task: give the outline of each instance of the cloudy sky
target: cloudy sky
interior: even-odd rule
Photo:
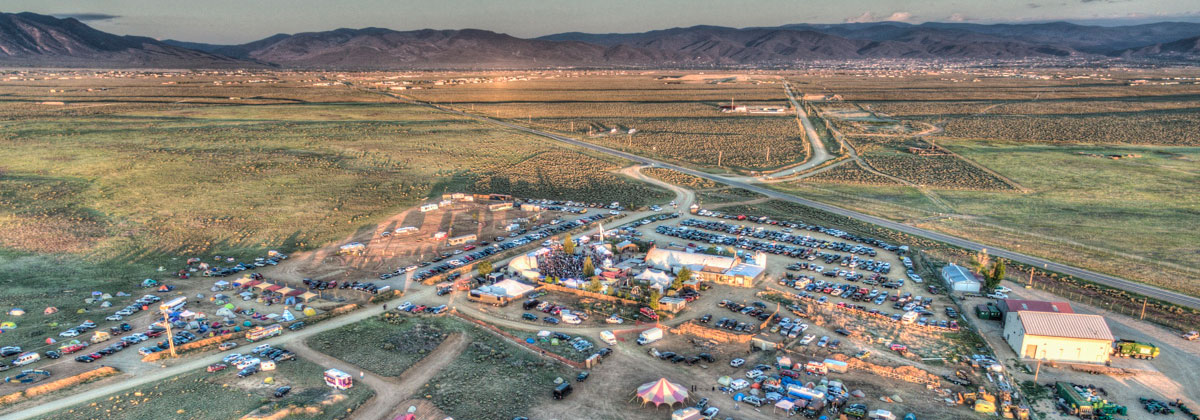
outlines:
[[[76,17],[103,31],[200,42],[243,43],[275,34],[376,26],[400,30],[480,28],[527,38],[567,31],[598,32],[632,32],[702,24],[741,27],[804,23],[865,22],[891,20],[919,23],[929,21],[955,21],[985,23],[1063,20],[1085,23],[1116,24],[1171,20],[1200,22],[1200,0],[839,0],[509,0],[497,1],[469,0],[10,0],[0,3],[6,13],[23,11]]]

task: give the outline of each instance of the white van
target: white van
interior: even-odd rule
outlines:
[[[605,330],[600,332],[600,336],[602,341],[610,345],[616,345],[617,341],[615,335],[611,331]]]
[[[20,355],[11,363],[15,366],[21,366],[33,363],[37,361],[41,358],[40,354],[36,352],[27,352]]]

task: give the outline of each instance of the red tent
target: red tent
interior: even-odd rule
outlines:
[[[265,290],[268,291],[273,292],[283,288],[283,286],[279,285],[273,285],[271,286],[266,288]]]

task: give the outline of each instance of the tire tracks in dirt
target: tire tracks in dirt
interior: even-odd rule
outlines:
[[[363,368],[310,348],[302,341],[290,343],[289,347],[300,356],[324,366],[336,368],[352,374],[358,370],[361,376],[358,380],[375,390],[375,395],[353,412],[352,419],[370,420],[391,418],[406,411],[408,406],[396,406],[401,402],[407,400],[434,376],[453,361],[465,347],[468,341],[463,333],[455,333],[447,337],[440,345],[398,377],[394,378],[383,377]]]

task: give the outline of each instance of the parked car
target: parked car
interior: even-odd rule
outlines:
[[[208,371],[206,372],[218,372],[223,370],[227,368],[229,366],[228,365],[221,363],[216,363],[218,364],[213,364],[208,366],[206,370]]]
[[[292,388],[289,386],[281,386],[275,390],[274,395],[275,398],[281,398],[285,396],[290,392]]]

